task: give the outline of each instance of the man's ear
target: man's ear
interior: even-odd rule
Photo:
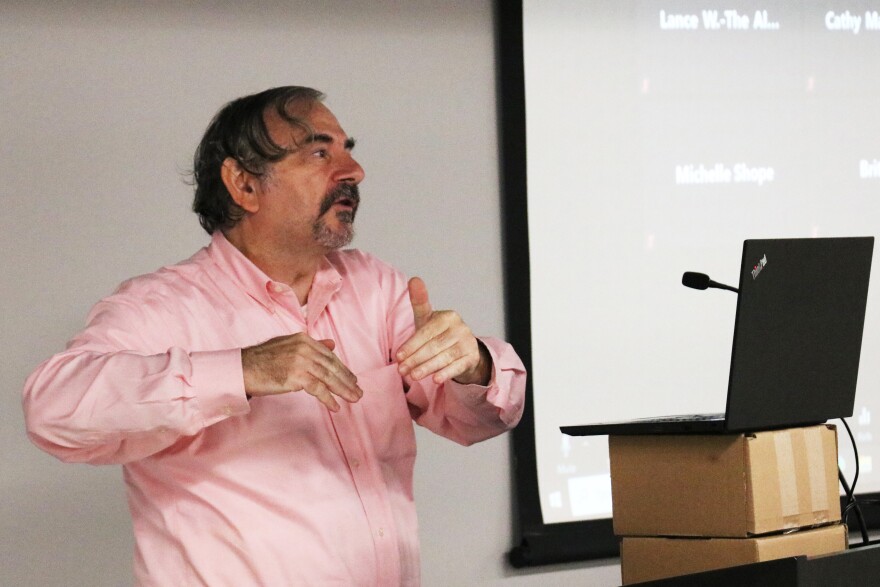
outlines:
[[[234,202],[246,212],[251,213],[255,213],[259,208],[259,201],[257,197],[257,179],[250,173],[243,169],[239,163],[231,157],[227,157],[224,161],[221,168],[221,176],[222,180]]]

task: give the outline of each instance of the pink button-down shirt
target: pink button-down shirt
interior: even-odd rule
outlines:
[[[129,281],[93,308],[86,329],[69,343],[67,350],[42,363],[26,382],[23,401],[29,435],[38,446],[66,462],[122,463],[136,541],[135,573],[138,584],[167,586],[418,585],[419,552],[412,484],[416,448],[412,421],[464,445],[495,436],[518,423],[524,400],[525,371],[513,348],[497,339],[483,338],[495,365],[489,387],[402,381],[391,357],[414,330],[404,275],[359,250],[330,253],[317,274],[304,309],[288,285],[273,282],[217,232],[209,246],[184,262]],[[333,414],[305,391],[246,400],[239,348],[300,331],[336,341],[335,353],[357,376],[365,397],[353,405],[340,400],[341,412]]]

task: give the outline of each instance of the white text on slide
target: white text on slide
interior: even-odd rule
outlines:
[[[841,13],[833,11],[829,11],[825,14],[824,23],[827,30],[835,32],[844,32],[858,35],[862,30],[869,31],[880,31],[880,12],[876,11],[867,11],[862,15],[852,13],[848,10]]]
[[[779,21],[775,19],[772,13],[764,8],[747,13],[732,9],[704,9],[697,12],[673,12],[665,10],[659,10],[659,28],[663,31],[778,31],[782,27]],[[870,10],[860,13],[845,10],[841,12],[829,9],[822,17],[825,29],[832,32],[839,32],[857,35],[863,31],[880,31],[880,11]]]
[[[702,164],[689,164],[675,165],[675,184],[680,185],[704,185],[737,183],[738,184],[753,184],[760,186],[774,181],[776,175],[774,167],[764,166],[754,166],[744,163],[737,163],[731,166],[719,163],[709,166]]]
[[[859,162],[859,174],[861,179],[880,179],[880,160],[875,159],[870,161],[864,159]]]
[[[702,29],[709,31],[747,31],[751,30],[768,31],[775,31],[780,29],[780,23],[772,18],[768,10],[757,10],[751,15],[731,9],[720,10],[708,9],[695,13],[678,13],[659,10],[659,21],[660,29],[666,31],[693,31]]]

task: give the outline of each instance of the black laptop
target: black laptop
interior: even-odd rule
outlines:
[[[743,250],[728,389],[726,413],[668,417],[561,427],[563,433],[574,436],[615,435],[732,433],[816,424],[835,418],[848,417],[853,413],[874,241],[873,237],[745,240]]]

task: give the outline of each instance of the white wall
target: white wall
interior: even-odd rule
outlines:
[[[301,84],[321,88],[347,131],[358,139],[357,155],[367,172],[355,244],[427,280],[435,305],[457,308],[478,333],[503,335],[503,317],[493,15],[490,0],[461,2],[397,1],[264,2],[246,9],[223,2],[67,2],[6,1],[0,7],[0,243],[2,247],[2,393],[0,403],[0,585],[130,585],[131,532],[119,468],[62,464],[36,450],[25,437],[18,395],[25,376],[81,327],[88,308],[123,279],[187,257],[207,240],[190,209],[191,189],[181,181],[197,142],[211,115],[227,100],[274,85]],[[618,567],[607,563],[518,571],[506,567],[503,554],[513,545],[509,439],[505,437],[466,449],[420,431],[416,489],[421,522],[424,585],[610,585],[618,582]]]

